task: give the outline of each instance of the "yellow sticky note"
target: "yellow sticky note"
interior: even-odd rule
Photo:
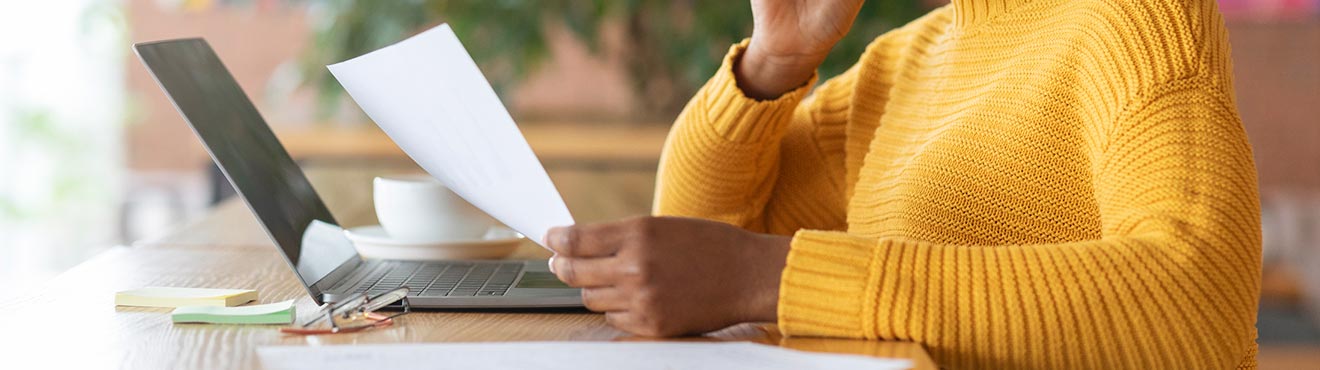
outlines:
[[[220,289],[198,288],[164,287],[147,287],[138,289],[117,292],[115,298],[115,304],[125,306],[158,307],[205,306],[231,307],[258,300],[258,291],[246,289]]]

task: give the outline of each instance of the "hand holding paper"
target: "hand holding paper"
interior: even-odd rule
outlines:
[[[412,158],[425,170],[472,204],[543,246],[543,235],[550,227],[572,225],[574,221],[553,184],[497,96],[448,25],[441,25],[406,40],[347,61],[327,67],[363,110]]]

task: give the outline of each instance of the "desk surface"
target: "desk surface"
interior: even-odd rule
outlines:
[[[144,286],[174,286],[259,289],[262,303],[297,298],[300,316],[314,311],[314,304],[241,204],[228,202],[198,222],[191,223],[172,236],[131,247],[116,247],[66,272],[44,286],[21,295],[0,299],[0,311],[7,314],[0,336],[6,363],[52,368],[202,369],[259,368],[254,348],[266,345],[317,345],[416,342],[533,341],[554,340],[595,341],[657,340],[633,337],[608,326],[599,313],[515,313],[419,312],[404,317],[393,327],[359,333],[307,337],[282,335],[272,326],[173,325],[166,309],[114,307],[112,292]],[[750,341],[812,351],[847,353],[913,359],[917,369],[936,369],[922,346],[912,343],[781,337],[773,324],[744,324],[700,337],[675,339],[687,341]],[[529,243],[517,252],[520,257],[543,257],[545,252]]]

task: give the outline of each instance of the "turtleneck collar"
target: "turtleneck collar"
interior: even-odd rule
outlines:
[[[960,27],[975,25],[995,16],[1009,11],[1019,6],[1032,1],[1030,0],[952,0],[951,2],[954,13],[954,23]]]

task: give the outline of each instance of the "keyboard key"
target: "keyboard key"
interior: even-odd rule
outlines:
[[[390,262],[387,266],[370,273],[354,291],[371,296],[381,294],[401,286],[409,287],[409,296],[435,297],[440,296],[501,296],[505,294],[521,272],[523,265],[519,262],[492,263],[481,262],[418,263],[414,262]]]

